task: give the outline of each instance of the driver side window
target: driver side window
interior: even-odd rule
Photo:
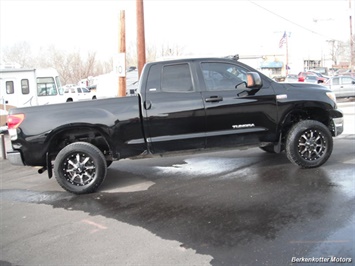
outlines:
[[[201,67],[207,91],[224,90],[235,90],[236,86],[242,85],[244,87],[243,82],[246,82],[246,76],[247,70],[244,69],[238,66],[233,64],[223,63],[201,63]]]

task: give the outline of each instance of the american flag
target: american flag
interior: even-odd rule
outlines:
[[[283,46],[286,42],[287,35],[286,37],[286,31],[285,31],[282,37],[279,42],[279,48],[282,48]]]

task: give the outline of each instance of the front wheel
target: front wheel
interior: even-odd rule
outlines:
[[[62,188],[74,194],[80,194],[91,193],[97,190],[104,180],[106,176],[107,170],[106,159],[100,150],[93,145],[85,142],[75,142],[63,148],[58,154],[54,163],[54,172],[57,181]]]
[[[320,166],[326,162],[330,156],[332,152],[333,148],[333,141],[331,133],[327,127],[323,124],[317,121],[311,120],[306,120],[299,122],[292,127],[287,136],[286,143],[286,154],[288,158],[292,163],[297,165],[303,168],[312,168]]]

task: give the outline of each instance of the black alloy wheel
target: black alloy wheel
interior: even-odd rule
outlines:
[[[97,190],[97,188],[101,185],[105,178],[107,170],[106,160],[101,151],[92,144],[83,142],[76,142],[64,147],[58,154],[55,160],[54,167],[55,176],[57,181],[61,187],[70,192],[76,194],[80,194],[91,193]]]
[[[299,122],[292,127],[287,137],[286,144],[286,153],[289,160],[293,163],[303,168],[311,168],[320,166],[326,162],[330,156],[332,152],[333,148],[333,141],[330,130],[323,124],[317,121],[309,120],[306,120]]]

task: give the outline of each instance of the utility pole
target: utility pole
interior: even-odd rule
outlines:
[[[350,62],[349,67],[350,71],[351,69],[352,71],[355,66],[354,59],[354,43],[352,29],[352,13],[351,4],[351,0],[349,0],[349,11],[350,29]]]
[[[287,78],[289,67],[289,54],[288,49],[289,51],[288,44],[288,33],[286,33],[286,38],[285,42],[286,50],[286,76]]]
[[[138,77],[140,78],[141,73],[144,66],[146,62],[145,46],[145,42],[144,21],[144,11],[143,0],[136,0],[137,24],[137,47],[138,67]]]
[[[117,72],[119,76],[119,80],[118,97],[122,97],[126,96],[126,77],[125,73],[126,55],[125,57],[126,52],[125,23],[125,11],[121,9],[120,14],[120,22],[119,51],[119,55],[118,61],[120,61],[116,67],[120,68],[116,70],[116,74]]]

